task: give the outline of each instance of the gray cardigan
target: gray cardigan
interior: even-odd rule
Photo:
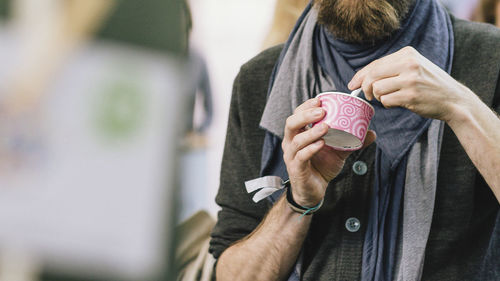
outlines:
[[[474,166],[450,128],[446,125],[444,134],[439,166],[435,206],[432,225],[426,250],[422,280],[500,280],[500,218],[499,203]],[[213,230],[210,251],[217,259],[228,246],[250,233],[260,222],[270,207],[268,202],[254,203],[244,189],[244,181],[256,178],[259,174],[264,131],[258,125],[264,108],[270,74],[283,46],[277,46],[263,52],[244,65],[235,79],[221,173],[220,189],[215,201],[223,208],[218,215],[218,222]],[[302,271],[304,280],[360,280],[362,250],[370,196],[374,175],[375,144],[365,149],[354,153],[348,159],[341,174],[331,182],[327,190],[323,207],[314,215],[308,235],[303,245],[304,261]],[[467,86],[487,104],[499,112],[500,96],[500,31],[491,25],[472,23],[453,18],[455,41],[455,53],[451,76]],[[349,217],[356,217],[362,222],[358,232],[348,232],[344,225]],[[355,161],[364,161],[368,167],[368,173],[358,176],[352,168]]]

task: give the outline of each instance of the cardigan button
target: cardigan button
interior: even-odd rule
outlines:
[[[357,161],[353,164],[352,168],[355,174],[361,176],[366,174],[368,169],[367,165],[365,162],[361,161]]]
[[[360,229],[361,225],[360,220],[354,217],[352,217],[347,219],[345,225],[346,229],[350,232],[356,232]]]

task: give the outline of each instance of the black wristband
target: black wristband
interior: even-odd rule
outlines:
[[[292,192],[291,187],[290,180],[288,180],[284,182],[284,186],[286,187],[286,199],[288,203],[292,210],[293,210],[304,215],[311,215],[321,207],[323,203],[323,198],[319,204],[313,207],[308,207],[302,206],[297,203],[294,201]]]

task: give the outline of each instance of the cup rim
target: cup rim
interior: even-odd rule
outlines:
[[[342,92],[335,92],[329,91],[331,92],[323,92],[317,95],[316,98],[321,97],[319,96],[330,94],[343,95],[348,96],[352,98],[355,98],[361,101],[367,105],[375,112],[374,108],[370,103],[363,99],[362,98],[353,96],[349,94]]]

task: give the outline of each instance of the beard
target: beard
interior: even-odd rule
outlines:
[[[415,0],[315,0],[314,4],[318,11],[318,23],[322,25],[336,37],[347,42],[356,43],[373,43],[389,36],[395,31],[400,28],[400,22],[404,19]]]

